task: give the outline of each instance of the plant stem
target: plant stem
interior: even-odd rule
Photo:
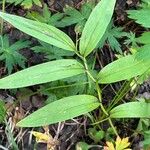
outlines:
[[[120,135],[118,133],[112,122],[111,118],[108,119],[108,120],[113,130],[117,137],[118,136]]]
[[[100,105],[102,110],[106,116],[110,116],[109,115],[104,107],[102,103],[102,99],[101,92],[98,82],[96,82],[96,87],[98,95],[99,101],[100,101]]]
[[[83,59],[84,64],[86,71],[87,75],[91,78],[92,81],[96,83],[96,81],[92,75],[89,71],[86,59],[84,57]]]
[[[94,78],[90,72],[89,71],[87,63],[85,58],[83,58],[85,68],[88,76],[91,78],[94,83],[96,83],[96,88],[98,96],[98,98],[100,102],[100,106],[103,112],[106,116],[110,116],[109,115],[103,105],[102,102],[101,90],[99,86],[98,81],[97,82],[95,78],[94,80]],[[114,131],[114,133],[118,136],[117,130],[115,128],[110,117],[108,118],[107,118],[109,122],[110,125]]]

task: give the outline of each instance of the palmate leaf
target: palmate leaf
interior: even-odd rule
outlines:
[[[8,74],[11,74],[12,71],[14,66],[17,65],[21,67],[21,68],[25,68],[25,64],[26,58],[18,52],[20,51],[18,50],[22,50],[21,49],[29,47],[29,46],[31,43],[32,42],[21,40],[20,40],[12,44],[10,44],[8,35],[3,35],[5,36],[1,36],[0,49],[0,60],[5,62],[5,67],[7,68],[8,72]]]
[[[38,84],[45,83],[62,79],[69,77],[70,77],[84,73],[84,67],[77,61],[73,59],[61,59],[63,60],[58,60],[45,63],[28,68],[13,74],[7,77],[0,79],[0,89],[11,89],[16,88],[25,87]]]
[[[102,48],[104,46],[105,42],[106,41],[112,50],[116,52],[122,53],[121,46],[118,40],[119,39],[123,38],[123,37],[127,36],[127,33],[123,31],[123,28],[121,27],[114,26],[113,21],[114,20],[112,20],[107,28],[107,31],[106,29],[105,33],[100,41],[97,46],[97,47]]]
[[[149,18],[150,14],[150,6],[149,2],[150,4],[149,0],[143,0],[144,3],[142,3],[141,8],[137,10],[129,10],[128,13],[128,17],[135,20],[135,22],[142,25],[143,27],[150,28],[150,16]]]
[[[109,64],[102,69],[98,75],[98,79],[99,83],[105,84],[107,83],[111,83],[128,79],[144,74],[146,71],[150,69],[150,51],[150,47],[147,49],[140,49],[137,53],[132,55],[126,56],[115,61]]]
[[[113,14],[114,8],[116,1],[117,0],[101,0],[93,10],[87,22],[86,23],[81,36],[79,48],[80,48],[80,53],[85,57],[91,53],[97,45],[100,40],[103,36],[111,20]]]
[[[25,33],[30,35],[40,40],[55,46],[63,49],[73,51],[75,50],[75,46],[73,42],[70,38],[70,37],[65,34],[65,33],[54,27],[50,25],[44,24],[46,23],[41,23],[37,21],[35,21],[21,17],[15,15],[11,15],[6,13],[0,12],[0,17],[1,17],[8,22],[14,26],[18,29]]]
[[[65,16],[63,15],[65,14],[61,13],[58,12],[52,15],[51,11],[49,9],[46,4],[44,4],[44,8],[43,8],[42,12],[32,11],[28,11],[26,16],[27,18],[35,20],[41,22],[52,25],[52,26],[59,27],[60,19],[61,19]]]
[[[74,96],[66,97],[51,103],[38,110],[27,117],[18,123],[17,126],[24,127],[34,127],[43,126],[56,123],[62,121],[68,120],[69,119],[73,119],[73,118],[89,112],[95,109],[99,106],[99,103],[96,97],[89,95],[78,95]]]
[[[57,48],[59,47],[52,46],[47,43],[40,41],[39,40],[40,45],[39,45],[32,47],[32,50],[36,53],[43,54],[45,59],[48,60],[61,59],[65,56],[73,56],[74,54],[74,52],[65,50],[63,49]]]

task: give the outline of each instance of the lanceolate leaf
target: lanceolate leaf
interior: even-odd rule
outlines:
[[[113,118],[150,118],[150,103],[142,102],[132,102],[124,104],[118,106],[114,108],[110,111],[110,117]]]
[[[45,42],[63,49],[73,51],[75,50],[75,46],[73,42],[65,33],[54,27],[50,25],[44,24],[46,23],[41,23],[37,21],[30,20],[25,18],[14,15],[12,15],[0,12],[0,17],[1,17],[8,22],[14,26],[18,29],[25,33],[30,35],[40,40]]]
[[[136,41],[139,43],[146,44],[150,44],[150,32],[145,32],[138,38],[136,38]]]
[[[127,56],[119,59],[109,64],[102,69],[98,75],[98,79],[99,83],[105,84],[107,83],[111,83],[115,82],[132,78],[137,76],[140,75],[144,74],[149,68],[150,70],[150,50],[149,48],[147,49],[143,49],[139,50],[136,54]]]
[[[88,20],[85,25],[81,38],[80,43],[80,53],[85,57],[92,52],[97,45],[100,40],[103,36],[111,20],[113,13],[116,0],[101,0],[98,4],[94,9],[91,14]]]
[[[11,89],[16,88],[25,87],[38,84],[44,83],[61,79],[84,73],[84,68],[80,63],[75,60],[71,59],[61,59],[63,60],[58,60],[45,63],[28,68],[13,74],[7,77],[0,79],[0,89]]]
[[[57,101],[51,103],[38,110],[27,117],[18,123],[17,125],[21,127],[32,127],[43,126],[63,121],[70,119],[74,119],[73,118],[89,112],[95,109],[99,106],[99,102],[98,102],[96,97],[88,95],[75,95],[77,96],[66,97]]]

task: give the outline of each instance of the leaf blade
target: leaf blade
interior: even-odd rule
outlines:
[[[38,84],[45,83],[62,79],[76,75],[84,73],[84,68],[80,63],[73,59],[61,59],[63,60],[58,60],[45,63],[28,68],[13,74],[1,79],[0,80],[0,89],[9,89],[25,87]]]
[[[132,55],[126,56],[115,61],[111,63],[106,66],[100,71],[98,75],[98,79],[99,83],[104,84],[108,83],[112,83],[120,81],[129,79],[135,77],[144,73],[149,69],[150,61],[149,56],[150,58],[150,53],[149,49],[144,49],[141,48],[136,54]]]
[[[67,120],[79,116],[95,109],[99,106],[99,103],[96,97],[88,95],[75,95],[77,96],[72,96],[63,98],[57,101],[51,103],[45,106],[32,114],[18,123],[17,126],[24,127],[30,127],[43,126],[54,123]]]
[[[80,42],[80,53],[85,57],[92,52],[97,45],[100,40],[103,36],[111,20],[113,14],[114,8],[116,1],[117,0],[101,0],[96,7],[95,7],[90,16],[84,27]]]
[[[110,117],[113,118],[150,118],[150,103],[142,102],[128,102],[130,103],[122,104],[114,108],[110,111]]]
[[[67,50],[73,51],[75,50],[75,46],[73,42],[68,35],[67,35],[63,32],[56,28],[50,25],[48,25],[44,23],[39,22],[28,19],[14,15],[8,14],[1,12],[0,13],[0,17],[1,17],[8,22],[18,29],[25,33],[38,39],[45,42],[60,48]]]

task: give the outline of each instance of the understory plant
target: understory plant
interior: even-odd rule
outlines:
[[[42,4],[41,0],[7,0],[5,1],[11,4],[18,5],[20,4],[22,6],[26,9],[28,9],[32,7],[33,5],[34,4],[41,7],[42,5]]]
[[[11,45],[9,39],[8,35],[3,35],[5,36],[0,36],[1,41],[0,44],[0,61],[4,61],[5,62],[5,66],[8,71],[8,74],[11,74],[13,69],[13,67],[17,66],[17,65],[21,67],[21,68],[25,68],[25,64],[26,58],[18,52],[20,51],[18,50],[22,50],[21,49],[29,47],[30,43],[31,44],[29,41],[21,40],[20,40],[12,44]]]
[[[75,95],[60,98],[60,99],[50,103],[36,111],[19,122],[18,122],[17,126],[22,127],[35,127],[48,125],[67,120],[85,114],[90,117],[93,124],[98,124],[104,121],[108,121],[115,134],[119,135],[114,125],[112,120],[118,118],[150,118],[150,104],[146,101],[135,101],[137,100],[122,104],[119,104],[123,96],[122,91],[115,97],[107,108],[103,105],[103,101],[101,85],[109,84],[125,80],[130,82],[141,76],[149,70],[150,62],[150,52],[148,47],[148,49],[140,47],[135,53],[124,56],[107,65],[99,71],[93,69],[89,63],[90,57],[95,52],[98,45],[101,41],[111,21],[113,14],[116,0],[101,0],[92,11],[84,27],[80,38],[73,42],[71,38],[63,32],[51,25],[37,21],[35,21],[18,16],[0,12],[0,16],[5,20],[21,31],[50,45],[58,47],[57,52],[59,49],[73,53],[69,59],[57,59],[22,70],[6,77],[0,79],[0,89],[13,89],[51,82],[52,83],[58,81],[66,80],[70,78],[76,78],[81,74],[86,80],[86,90],[80,95],[78,91]],[[99,111],[98,117],[92,116],[91,110],[92,111],[97,108]],[[126,84],[121,90],[125,91],[130,84]],[[116,48],[120,51],[120,45]]]

